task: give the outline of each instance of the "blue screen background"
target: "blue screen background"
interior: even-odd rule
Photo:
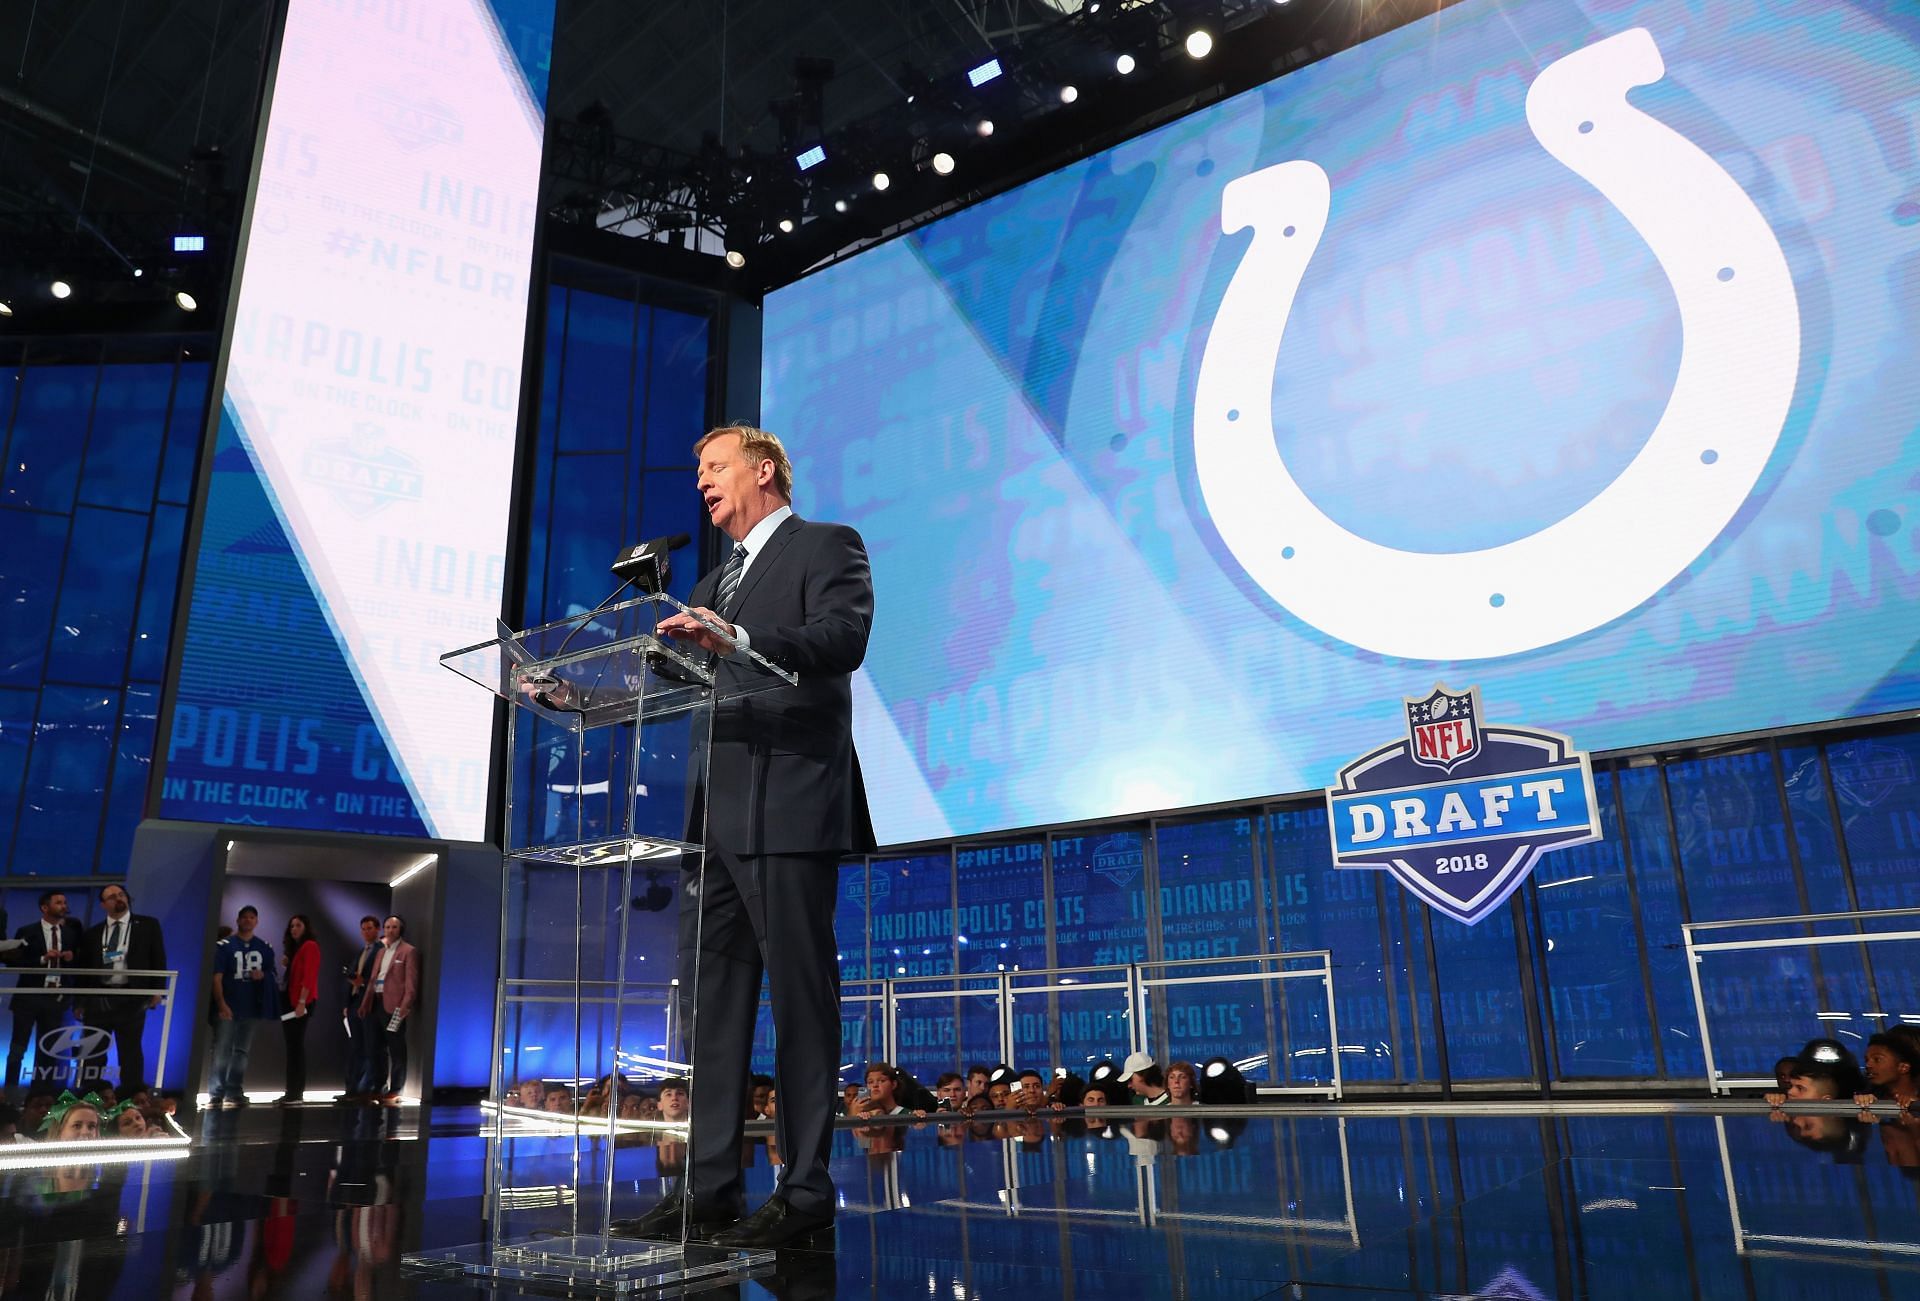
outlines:
[[[1914,357],[1920,334],[1920,23],[1911,12],[1834,3],[1492,5],[1472,0],[1100,154],[813,275],[767,300],[763,419],[794,448],[800,513],[858,526],[873,554],[879,614],[855,712],[881,840],[893,843],[1252,798],[1325,785],[1341,763],[1395,734],[1398,697],[1479,684],[1489,719],[1565,730],[1584,749],[1608,749],[1898,710],[1920,705],[1914,496],[1920,464]],[[1743,511],[1670,585],[1623,617],[1571,639],[1494,661],[1396,661],[1348,645],[1293,616],[1247,579],[1215,534],[1192,471],[1192,392],[1210,322],[1251,234],[1221,235],[1220,191],[1240,175],[1299,157],[1319,163],[1333,183],[1329,229],[1304,278],[1279,354],[1272,415],[1280,454],[1318,507],[1360,537],[1407,550],[1456,553],[1523,538],[1591,500],[1630,463],[1662,415],[1685,342],[1667,274],[1610,203],[1538,146],[1524,119],[1527,86],[1554,59],[1637,26],[1653,34],[1668,70],[1629,100],[1707,152],[1751,198],[1781,243],[1800,303],[1802,364],[1780,443]],[[1355,602],[1393,600],[1356,582]]]

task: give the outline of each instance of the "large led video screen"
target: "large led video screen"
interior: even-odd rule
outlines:
[[[856,699],[856,730],[882,838],[897,842],[1307,791],[1404,728],[1401,699],[1478,685],[1489,721],[1555,728],[1598,751],[1920,706],[1920,515],[1920,10],[1894,4],[1464,2],[813,274],[768,299],[762,417],[795,448],[800,513],[858,526],[873,552],[878,616]]]
[[[437,664],[439,653],[489,638],[499,615],[553,16],[552,0],[426,0],[401,6],[291,0],[271,95],[232,311],[216,437],[165,757],[160,811],[174,818],[478,840],[485,834],[492,698]]]

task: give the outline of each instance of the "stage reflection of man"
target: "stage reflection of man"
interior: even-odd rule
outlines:
[[[721,690],[748,680],[742,646],[797,674],[799,684],[720,704],[715,708],[704,776],[696,753],[688,833],[707,846],[703,894],[688,873],[682,898],[682,952],[697,957],[690,1187],[642,1219],[640,1231],[677,1236],[682,1214],[717,1229],[744,1209],[741,1152],[753,1029],[763,970],[769,979],[776,1043],[777,1145],[788,1159],[772,1197],[750,1217],[714,1236],[717,1245],[775,1247],[820,1239],[832,1224],[836,1200],[828,1169],[839,1033],[837,957],[832,925],[840,857],[873,847],[872,831],[852,737],[850,676],[864,658],[874,610],[870,568],[863,541],[850,527],[803,521],[792,512],[792,467],[777,437],[749,426],[714,429],[696,445],[698,485],[712,522],[735,543],[724,565],[697,583],[690,603],[701,617],[677,614],[661,622],[660,631],[713,655]]]

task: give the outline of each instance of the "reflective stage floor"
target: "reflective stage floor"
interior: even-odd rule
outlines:
[[[1519,1297],[1920,1298],[1920,1127],[1857,1125],[1833,1117],[1779,1124],[1750,1104],[1681,1106],[1623,1112],[1403,1107],[1128,1122],[1101,1133],[1071,1120],[841,1131],[833,1171],[844,1198],[837,1256],[784,1259],[778,1272],[730,1292],[743,1297],[1006,1298]],[[402,1253],[480,1240],[487,1150],[477,1109],[348,1112],[319,1108],[218,1113],[188,1125],[202,1140],[186,1158],[54,1172],[16,1164],[45,1148],[1,1148],[0,1289],[2,1298],[451,1298],[504,1294],[402,1275]],[[505,1188],[515,1234],[568,1231],[573,1212],[593,1213],[608,1182],[605,1145],[532,1131],[511,1141]],[[621,1143],[611,1154],[616,1214],[635,1214],[656,1200],[677,1149]],[[754,1149],[749,1198],[756,1203],[773,1180],[764,1142]]]

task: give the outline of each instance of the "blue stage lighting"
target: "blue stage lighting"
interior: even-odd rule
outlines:
[[[800,170],[805,171],[825,161],[826,155],[824,147],[816,145],[799,154],[796,158],[796,162]]]
[[[969,70],[968,78],[971,85],[976,88],[1002,75],[1002,67],[998,59],[994,58]]]

